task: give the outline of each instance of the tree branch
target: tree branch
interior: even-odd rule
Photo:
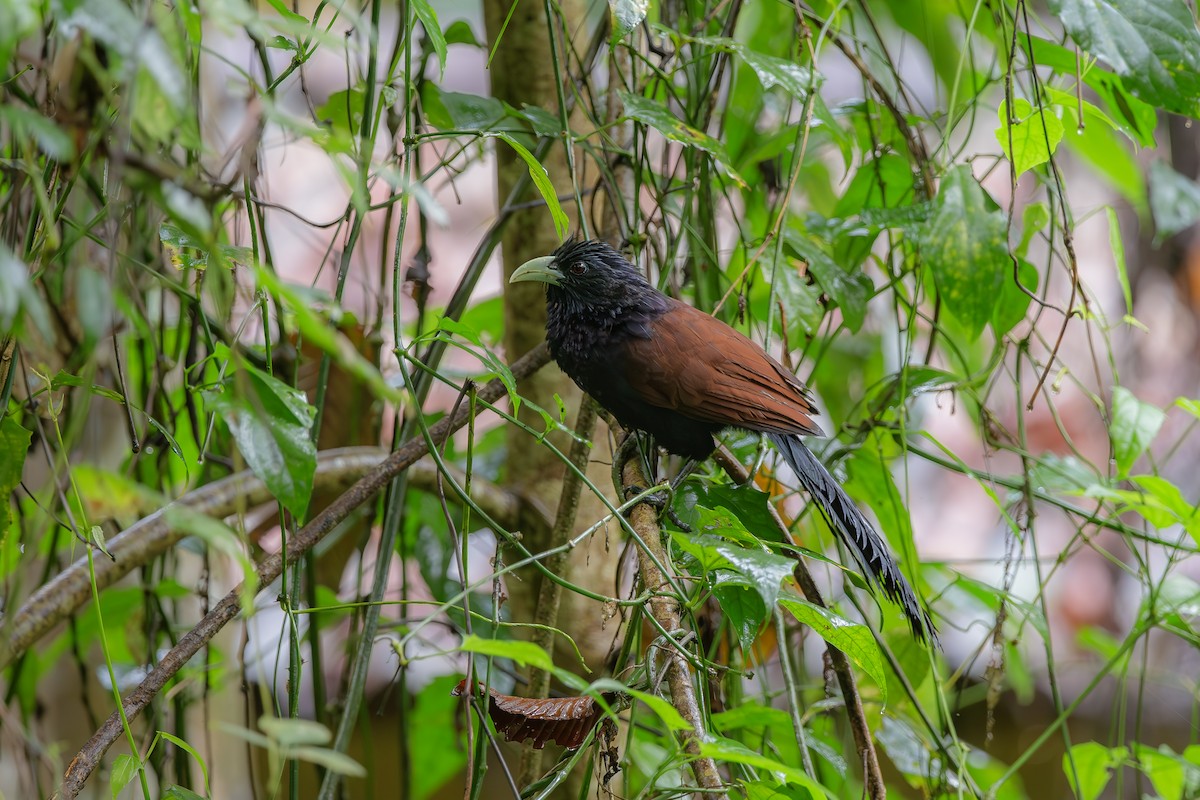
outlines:
[[[369,501],[397,475],[410,467],[428,451],[425,438],[417,437],[411,439],[363,477],[289,540],[286,554],[276,553],[264,559],[257,569],[258,585],[267,585],[280,575],[285,558],[289,564],[311,549],[353,511]],[[229,593],[163,657],[142,683],[125,698],[123,705],[126,716],[131,720],[141,713],[186,663],[240,612],[240,586]],[[120,715],[115,711],[79,751],[69,765],[57,796],[63,800],[75,800],[109,748],[122,733]],[[528,377],[550,361],[549,348],[543,342],[512,365],[511,371],[515,377]],[[437,441],[466,424],[471,409],[464,407],[452,416],[444,418],[429,428],[432,440]],[[506,394],[506,387],[499,379],[489,382],[478,394],[484,402],[495,402]]]

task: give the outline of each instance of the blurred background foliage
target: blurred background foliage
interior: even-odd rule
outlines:
[[[673,501],[692,534],[668,524],[668,546],[710,757],[733,798],[861,797],[865,787],[840,688],[827,676],[822,637],[849,654],[889,791],[906,797],[1200,798],[1200,514],[1200,377],[1197,314],[1200,304],[1200,32],[1185,0],[998,2],[619,0],[192,3],[0,0],[0,592],[3,598],[0,790],[6,798],[49,797],[70,774],[63,796],[173,798],[555,796],[678,797],[694,779],[661,678],[663,644],[645,616],[631,548],[611,512],[613,435],[578,416],[579,394],[553,367],[515,376],[508,367],[543,338],[540,295],[505,290],[503,274],[574,232],[614,241],[661,286],[761,341],[814,388],[828,437],[817,451],[874,517],[931,606],[945,650],[914,645],[894,609],[873,605],[771,453],[750,437],[725,437],[758,486],[741,488],[710,464]],[[500,691],[524,697],[553,674],[553,694],[638,690],[611,744],[540,757],[498,738],[479,701],[450,695],[467,668]],[[394,447],[415,438],[435,449],[265,586],[254,568]],[[116,744],[93,773],[67,766],[86,740],[230,591],[243,614],[213,631],[135,719],[115,718]],[[793,584],[768,503],[803,542],[832,610],[806,605]],[[456,435],[428,441],[430,425],[465,407],[472,421]],[[508,397],[493,406],[475,392],[495,377]]]

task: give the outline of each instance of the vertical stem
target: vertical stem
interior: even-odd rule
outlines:
[[[704,797],[725,798],[724,783],[712,757],[701,756],[699,745],[705,735],[704,721],[686,661],[675,646],[666,650],[667,667],[666,678],[673,705],[692,729],[680,734],[684,749],[692,757],[691,766],[698,785],[705,790]],[[660,628],[672,635],[682,630],[680,610],[677,599],[660,591],[671,584],[659,565],[666,563],[667,554],[662,542],[662,532],[656,508],[646,503],[639,503],[630,512],[629,521],[646,547],[638,547],[639,573],[646,589],[653,593],[649,601],[649,611]],[[638,458],[630,458],[621,471],[624,486],[646,486],[648,482]]]

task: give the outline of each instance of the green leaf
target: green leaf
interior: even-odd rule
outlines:
[[[466,637],[459,646],[459,650],[492,657],[507,658],[523,666],[532,666],[540,670],[553,671],[555,667],[552,659],[544,649],[531,642],[512,640],[484,639],[473,634]]]
[[[155,82],[173,107],[180,109],[187,105],[189,94],[183,73],[157,29],[144,23],[128,5],[118,0],[54,0],[51,5],[55,12],[60,33],[69,37],[77,30],[83,30],[133,64],[140,66]]]
[[[162,800],[205,800],[205,798],[190,789],[176,785],[171,785],[166,789],[162,795]]]
[[[307,746],[312,745],[318,746],[328,744],[332,739],[332,734],[326,726],[314,721],[296,718],[283,718],[265,715],[258,719],[259,728],[271,739],[283,747]]]
[[[1129,279],[1123,240],[1116,212],[1111,206],[1106,206],[1105,210],[1109,228],[1109,241],[1116,267],[1118,280],[1121,287],[1126,307],[1126,313],[1123,319],[1126,323],[1141,328],[1144,332],[1147,328],[1133,316],[1133,302],[1132,291]]]
[[[139,760],[128,754],[122,754],[117,756],[114,762],[110,778],[111,797],[115,800],[137,774],[140,765]]]
[[[1113,445],[1114,456],[1118,469],[1118,477],[1125,478],[1134,462],[1145,452],[1165,421],[1165,413],[1155,406],[1141,401],[1126,388],[1118,386],[1113,389],[1112,415],[1109,432]]]
[[[0,242],[0,337],[8,336],[16,329],[23,315],[33,322],[39,332],[49,341],[53,341],[54,337],[46,307],[40,294],[35,290],[30,282],[27,267],[4,244]]]
[[[495,131],[508,112],[504,104],[495,98],[455,92],[445,92],[429,81],[425,81],[422,93],[422,102],[428,123],[441,130],[478,131]]]
[[[784,230],[785,245],[805,262],[821,287],[837,304],[841,310],[847,326],[853,332],[857,332],[865,320],[867,303],[875,290],[870,279],[863,271],[849,273],[843,269],[809,237],[789,227]]]
[[[612,17],[612,36],[614,42],[623,39],[640,25],[646,17],[648,6],[648,0],[607,0]]]
[[[995,134],[1005,154],[1013,164],[1017,176],[1048,161],[1055,151],[1063,136],[1063,126],[1059,119],[1043,107],[1036,109],[1026,99],[1014,98],[1012,118],[1009,117],[1006,101],[1002,101],[999,107],[1000,126],[995,129]]]
[[[1156,160],[1150,164],[1149,185],[1150,208],[1156,225],[1155,240],[1156,244],[1190,227],[1200,220],[1200,185],[1177,172],[1164,162]]]
[[[197,763],[201,772],[206,794],[211,794],[211,790],[209,786],[209,777],[207,765],[198,751],[187,742],[179,737],[164,731],[158,731],[157,735],[163,739],[173,744],[188,753]]]
[[[362,129],[362,118],[365,106],[365,93],[359,89],[344,89],[331,94],[323,105],[316,109],[316,119],[330,126],[344,136],[354,136]]]
[[[448,44],[465,44],[477,47],[482,46],[476,37],[469,23],[465,19],[460,19],[452,22],[445,32],[445,39]]]
[[[1002,337],[1023,320],[1032,298],[1029,293],[1036,293],[1040,276],[1036,266],[1023,258],[1017,260],[1020,286],[1010,273],[1004,282],[1002,290],[992,314],[991,325],[997,338]],[[1021,287],[1029,291],[1023,291]]]
[[[0,417],[0,538],[5,536],[11,523],[11,509],[10,496],[22,479],[23,466],[31,442],[32,432],[19,425],[13,417]]]
[[[410,738],[412,764],[418,764],[422,767],[412,771],[412,799],[423,800],[429,797],[462,769],[466,762],[466,756],[460,744],[459,732],[456,728],[457,714],[461,701],[451,693],[459,679],[457,675],[446,675],[434,680],[416,695],[412,719],[421,720],[421,735]]]
[[[1133,744],[1134,754],[1140,769],[1150,780],[1158,796],[1164,800],[1184,800],[1186,784],[1186,767],[1190,766],[1166,745],[1160,745],[1157,749],[1141,744]],[[1187,797],[1196,797],[1190,793]]]
[[[1085,117],[1086,125],[1078,124],[1075,107],[1063,106],[1064,119],[1069,121],[1065,126],[1064,143],[1092,167],[1097,175],[1113,187],[1140,213],[1146,211],[1146,189],[1143,169],[1138,162],[1127,139],[1119,135],[1106,125],[1095,123]]]
[[[991,320],[1007,274],[1011,274],[1011,260],[1007,248],[1006,221],[1003,214],[989,208],[985,194],[966,165],[951,169],[943,181],[937,200],[937,209],[921,235],[922,251],[931,270],[940,296],[945,306],[965,328],[968,335],[975,339]]]
[[[0,122],[8,126],[14,139],[28,137],[34,140],[41,151],[51,158],[60,161],[71,161],[75,154],[74,141],[54,121],[25,106],[10,102],[0,106]]]
[[[428,0],[414,0],[414,10],[424,29],[425,34],[437,57],[439,66],[439,77],[444,76],[447,56],[447,40],[441,28],[436,12]]]
[[[530,151],[509,134],[501,132],[484,134],[497,137],[504,141],[525,161],[531,178],[549,209],[556,228],[556,232],[560,239],[565,239],[569,233],[570,222],[559,202],[556,191],[545,168]]]
[[[943,776],[941,760],[932,754],[930,746],[905,720],[889,715],[884,715],[875,736],[892,763],[902,775],[924,782],[931,776]],[[952,773],[946,776],[952,777]]]
[[[679,119],[664,105],[656,101],[634,93],[620,91],[619,95],[628,116],[653,128],[670,140],[697,148],[712,155],[726,170],[732,179],[740,186],[745,187],[746,183],[733,167],[723,145],[719,141],[708,135],[689,126]]]
[[[1061,20],[1064,27],[1081,48],[1106,61],[1135,96],[1166,110],[1192,117],[1200,117],[1200,35],[1188,4],[1182,0],[1048,0],[1049,9]]]
[[[626,693],[648,706],[660,719],[670,731],[691,731],[692,727],[672,704],[666,700],[654,694],[622,687]],[[598,681],[596,685],[601,685]]]
[[[264,481],[274,496],[298,519],[303,519],[309,503],[316,466],[316,448],[311,434],[317,411],[307,401],[303,393],[249,364],[243,364],[226,379],[220,389],[206,393],[207,400],[228,426],[246,463],[257,476]]]
[[[819,800],[828,797],[822,786],[814,781],[798,767],[783,763],[765,754],[751,750],[739,742],[722,737],[715,737],[700,743],[700,755],[710,757],[727,763],[744,764],[770,773],[782,781],[802,786],[808,790],[814,800]]]
[[[284,755],[315,764],[337,774],[349,777],[363,778],[367,776],[367,771],[362,765],[346,754],[331,749],[303,746],[287,749]]]
[[[713,594],[743,650],[748,652],[767,618],[767,607],[753,585],[742,576],[723,570],[717,570],[713,575]]]
[[[682,534],[673,534],[683,548],[694,555],[699,554],[699,558],[709,571],[719,567],[728,568],[742,576],[759,594],[768,608],[772,607],[779,596],[782,581],[791,576],[794,561],[790,558],[753,547],[745,547],[722,538],[707,534],[694,535]],[[697,509],[710,514],[714,513],[706,509]]]
[[[852,622],[828,609],[817,606],[797,597],[781,597],[778,603],[800,622],[807,625],[825,641],[843,651],[850,659],[873,679],[880,688],[885,702],[887,697],[887,676],[879,648],[870,630],[864,625]]]
[[[1128,750],[1124,747],[1109,748],[1096,742],[1085,742],[1070,746],[1069,752],[1064,754],[1062,760],[1063,770],[1075,796],[1081,800],[1096,800],[1101,794],[1111,778],[1113,769],[1121,764],[1128,756]]]

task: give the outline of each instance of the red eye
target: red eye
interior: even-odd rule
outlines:
[[[581,276],[587,273],[587,267],[584,263],[576,262],[568,266],[568,271],[575,276]]]

